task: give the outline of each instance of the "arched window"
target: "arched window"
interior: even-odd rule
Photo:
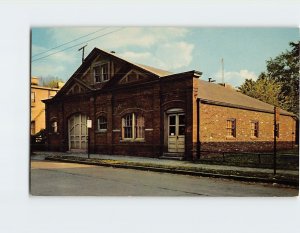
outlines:
[[[58,126],[57,121],[52,121],[51,124],[51,132],[53,133],[57,133],[58,131]]]
[[[133,113],[129,113],[131,114],[128,114],[122,118],[122,138],[125,139],[144,139],[144,132],[145,126],[144,117],[140,115]]]
[[[97,120],[97,130],[101,132],[102,130],[102,132],[107,131],[107,118],[103,116],[100,116]]]

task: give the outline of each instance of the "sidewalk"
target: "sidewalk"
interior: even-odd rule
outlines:
[[[87,158],[87,154],[54,152],[35,152],[31,157],[32,159],[41,160],[45,159],[50,160],[68,162],[89,164],[114,167],[125,168],[154,171],[199,176],[204,176],[224,178],[255,182],[274,183],[298,186],[299,182],[299,171],[289,170],[277,170],[277,174],[273,176],[273,169],[254,168],[219,165],[201,164],[188,161],[182,161],[163,159],[138,157],[118,155],[108,155],[90,154],[90,159]]]

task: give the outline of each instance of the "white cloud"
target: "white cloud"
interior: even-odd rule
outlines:
[[[181,68],[187,66],[191,63],[192,59],[192,52],[194,48],[194,46],[195,45],[184,42],[173,42],[169,43],[163,44],[156,50],[155,55],[161,62],[166,69],[176,69]]]
[[[123,27],[122,30],[100,37],[92,41],[88,42],[90,49],[97,47],[110,50],[114,50],[123,47],[131,46],[148,47],[152,46],[156,43],[163,42],[184,37],[188,32],[187,28],[164,27]],[[122,28],[118,27],[103,27],[99,28],[91,27],[80,27],[78,28],[53,28],[48,31],[50,38],[57,44],[61,44],[75,39],[94,32],[98,32],[88,36],[73,42],[78,43],[97,37],[116,30]]]
[[[85,52],[85,57],[95,47],[109,51],[113,50],[119,55],[133,62],[144,64],[167,70],[173,70],[188,66],[192,60],[192,53],[194,45],[183,41],[189,30],[185,28],[169,27],[125,27],[124,29],[88,42]],[[32,63],[32,70],[34,75],[41,76],[53,75],[61,77],[65,79],[69,78],[69,75],[73,73],[80,63],[81,53],[77,51],[80,45],[73,48],[50,56],[46,58]],[[33,60],[40,57],[67,47],[73,46],[87,40],[104,34],[120,28],[116,27],[101,28],[97,27],[81,27],[71,28],[55,28],[47,29],[47,35],[49,39],[48,43],[54,47],[91,33],[98,31],[98,32],[75,41],[50,52],[33,58]],[[43,48],[32,44],[32,55],[45,51],[50,48]]]
[[[36,62],[40,60],[43,60],[43,57],[47,57],[47,61],[48,60],[51,62],[55,62],[61,64],[61,62],[70,62],[68,63],[74,62],[75,59],[73,53],[68,52],[67,50],[63,51],[60,51],[60,49],[52,50],[48,52],[47,52],[49,49],[39,46],[33,45],[32,48],[32,61]]]
[[[254,72],[244,69],[239,71],[234,71],[224,72],[224,81],[225,83],[229,83],[235,87],[239,86],[244,83],[244,82],[246,79],[257,80],[258,77],[257,76]],[[223,73],[219,72],[215,75],[217,82],[222,82],[222,74]]]
[[[33,76],[42,77],[52,76],[59,77],[65,80],[69,78],[70,74],[76,70],[71,71],[67,69],[71,66],[75,66],[74,65],[78,59],[74,53],[75,52],[64,51],[57,53],[54,52],[58,52],[55,50],[50,52],[44,53],[43,53],[44,52],[48,50],[49,49],[40,46],[32,45],[32,57],[31,64],[32,64],[31,68],[32,74]],[[45,58],[42,58],[46,56],[49,56]],[[38,54],[42,52],[43,54]]]
[[[152,55],[151,54],[150,52],[139,52],[141,53],[137,52],[127,51],[119,55],[120,57],[128,59],[132,61],[137,61],[146,59],[150,59]]]
[[[32,49],[31,53],[32,51],[32,56],[36,56],[36,55],[45,51],[47,50],[43,47],[39,46],[38,46],[34,44],[33,44],[31,48]]]
[[[188,66],[192,60],[192,52],[194,48],[194,45],[183,42],[173,42],[171,43],[166,43],[157,45],[155,50],[150,52],[135,52],[127,51],[119,55],[130,60],[134,62],[152,66],[163,69],[168,70],[172,70]]]
[[[61,77],[61,75],[64,71],[65,73],[65,67],[62,65],[42,64],[44,65],[39,65],[33,66],[32,72],[33,76],[42,77],[40,76],[45,77],[50,76]]]

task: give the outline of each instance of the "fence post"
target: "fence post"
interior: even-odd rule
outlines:
[[[196,151],[196,155],[198,160],[200,159],[201,153],[200,135],[200,100],[201,99],[197,98],[197,136]]]
[[[277,152],[276,148],[277,144],[277,131],[278,131],[277,127],[277,123],[279,120],[279,110],[274,105],[274,138],[273,155],[273,174],[276,175],[276,166],[277,166],[276,162]]]

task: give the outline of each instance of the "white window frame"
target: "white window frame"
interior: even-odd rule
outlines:
[[[97,119],[97,131],[100,132],[106,132],[107,130],[107,126],[108,122],[107,124],[107,118],[104,116],[99,116]],[[103,127],[101,130],[100,126],[102,123],[102,125],[106,124],[106,128],[104,129]],[[100,122],[100,119],[105,119],[105,122]]]
[[[137,119],[139,116],[135,113],[128,113],[130,114],[126,114],[122,119],[122,140],[128,141],[126,140],[135,141],[144,141],[145,139],[145,118],[142,116],[139,117],[143,117],[144,121],[144,125],[142,127],[142,131],[140,131],[142,135],[144,137],[140,137],[141,135],[137,135],[137,127],[141,127],[139,126],[137,126]],[[125,127],[129,127],[127,126],[126,125],[126,117],[129,117],[127,116],[131,116],[131,131],[132,129],[131,138],[125,137]]]
[[[110,76],[109,68],[110,66],[109,67],[109,62],[105,62],[101,63],[97,63],[94,65],[93,66],[93,72],[94,82],[97,83],[107,82],[109,80]],[[99,68],[99,77],[100,78],[96,78],[96,73],[95,69],[98,68]],[[106,66],[107,68],[107,72],[105,73],[103,68]],[[98,81],[96,80],[98,79]],[[105,77],[107,78],[104,78]]]

